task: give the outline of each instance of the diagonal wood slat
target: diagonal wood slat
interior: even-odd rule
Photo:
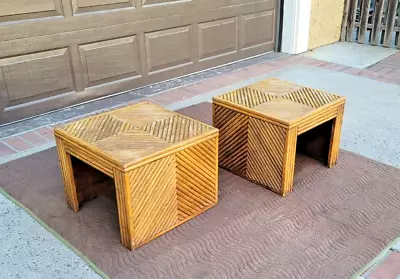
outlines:
[[[175,167],[176,169],[175,156],[172,155],[141,167],[134,170],[130,173],[130,182],[131,190],[130,195],[132,200],[133,216],[133,225],[135,229],[134,236],[136,245],[141,245],[174,225],[177,221],[177,198],[175,186],[176,180]]]
[[[194,215],[202,209],[207,207],[217,202],[217,183],[216,179],[218,174],[217,171],[217,146],[218,144],[216,139],[212,139],[207,141],[186,149],[176,154],[176,162],[177,166],[176,179],[178,214],[179,221],[182,221]]]
[[[285,151],[285,140],[286,130],[283,128],[257,119],[251,118],[249,121],[248,146],[248,151],[247,172],[246,172],[248,179],[262,185],[266,186],[275,192],[279,193],[281,192],[283,164],[283,160]]]
[[[76,122],[66,125],[63,128],[65,131],[74,136],[90,143],[94,143],[98,141],[109,137],[115,135],[131,130],[133,127],[131,124],[121,121],[107,114],[104,114],[96,117],[89,118]]]
[[[250,108],[259,105],[259,104],[267,102],[273,98],[275,97],[273,96],[265,93],[256,89],[248,87],[244,87],[232,92],[226,94],[220,97],[223,99],[230,102],[242,105],[243,106]]]
[[[181,115],[174,115],[172,117],[158,121],[153,122],[140,128],[153,135],[170,143],[176,143],[184,140],[201,134],[211,129],[211,127],[205,124],[200,122]]]
[[[214,122],[215,127],[220,129],[219,150],[219,164],[221,167],[239,175],[243,175],[246,173],[247,163],[247,143],[248,125],[249,117],[245,115],[226,108],[214,105]]]
[[[315,89],[307,88],[302,88],[292,93],[282,96],[284,98],[315,108],[317,108],[330,103],[335,100],[340,98],[340,96],[323,92]]]

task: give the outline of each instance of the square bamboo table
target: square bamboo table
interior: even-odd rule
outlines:
[[[284,196],[292,191],[296,150],[298,139],[301,140],[301,149],[306,151],[310,149],[307,145],[307,141],[323,138],[327,139],[326,149],[318,151],[324,153],[325,162],[329,168],[335,165],[338,158],[339,145],[345,102],[345,98],[317,90],[301,86],[276,79],[269,79],[213,98],[213,122],[215,127],[220,129],[219,162],[221,167]],[[315,153],[316,158],[319,153]]]
[[[82,163],[89,165],[102,175],[106,175],[114,179],[122,245],[132,250],[144,244],[210,208],[217,203],[218,193],[218,130],[205,124],[150,103],[142,103],[105,113],[69,124],[55,130],[56,141],[68,204],[73,211],[78,212],[80,203],[98,194],[77,179]],[[73,164],[78,158],[80,163]]]

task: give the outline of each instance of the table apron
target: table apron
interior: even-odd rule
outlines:
[[[72,147],[71,145],[64,141],[64,144],[66,152],[89,165],[105,174],[113,178],[114,177],[113,172],[113,167],[106,161],[102,158],[93,153],[82,150],[77,150],[77,147]]]
[[[302,134],[326,122],[337,117],[338,111],[338,107],[334,107],[325,111],[321,111],[321,112],[315,115],[300,123],[299,122],[298,129],[298,135]]]

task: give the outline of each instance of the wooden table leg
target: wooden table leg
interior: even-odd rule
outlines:
[[[282,188],[281,195],[284,196],[292,192],[293,187],[294,173],[295,165],[296,149],[296,145],[297,141],[298,131],[297,126],[288,130],[286,135],[284,155],[283,165],[282,182]]]
[[[127,248],[131,250],[135,250],[134,235],[133,226],[132,211],[132,207],[130,191],[130,184],[129,173],[125,173],[119,170],[114,169],[114,178],[116,190],[116,195],[118,211],[119,223],[120,228],[121,240],[122,244]]]
[[[72,164],[71,160],[71,156],[65,151],[65,148],[62,140],[56,137],[56,144],[58,152],[60,165],[64,182],[64,189],[66,196],[67,202],[70,208],[75,212],[79,212],[79,203],[77,195],[76,187]]]
[[[246,178],[251,181],[267,188],[283,196],[291,192],[293,187],[294,169],[298,128],[296,127],[289,129],[282,127],[254,118],[250,118],[249,123],[248,141]]]
[[[336,164],[338,157],[339,153],[340,141],[342,124],[343,120],[344,108],[344,104],[338,107],[338,112],[337,117],[333,120],[329,151],[328,156],[327,168],[331,168]]]

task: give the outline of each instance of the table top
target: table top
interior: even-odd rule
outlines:
[[[345,103],[345,98],[341,96],[324,92],[319,90],[310,88],[273,78],[271,78],[227,93],[213,98],[213,102],[219,104],[235,108],[241,111],[255,114],[268,120],[272,120],[290,126],[303,119],[312,116],[319,111],[326,109],[333,106]]]
[[[218,132],[218,130],[208,125],[166,109],[155,104],[145,102],[104,113],[77,121],[55,129],[55,135],[72,143],[88,148],[104,157],[109,159],[121,166],[131,165],[156,156],[161,155],[165,152],[169,152]]]

